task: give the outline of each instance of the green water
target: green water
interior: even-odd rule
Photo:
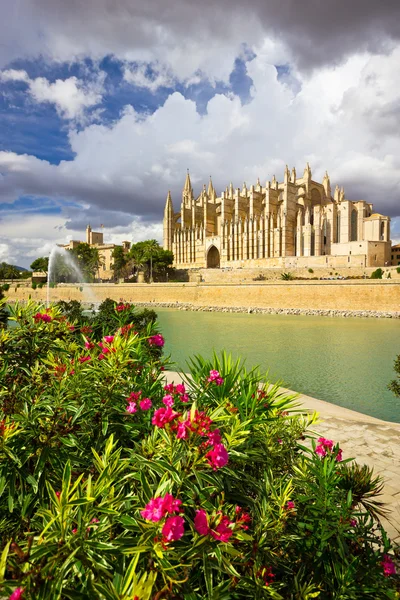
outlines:
[[[284,385],[293,390],[388,421],[400,422],[400,402],[386,387],[389,381],[394,378],[393,363],[396,355],[400,354],[400,320],[298,316],[188,312],[169,309],[156,309],[159,317],[160,328],[166,339],[166,351],[180,369],[185,370],[186,358],[197,353],[209,358],[213,349],[230,351],[233,355],[245,358],[248,366],[259,365],[265,371],[269,370],[269,376],[272,381],[282,380]]]

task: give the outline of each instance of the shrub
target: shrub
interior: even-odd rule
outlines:
[[[281,279],[287,281],[296,279],[292,273],[288,272],[287,273],[283,272],[282,274],[281,272]]]
[[[10,287],[10,284],[6,283],[5,282],[2,286],[2,290],[5,291],[9,291]]]
[[[141,333],[131,326],[132,307],[116,310],[107,336],[97,345],[89,333],[77,335],[58,306],[48,310],[30,301],[25,308],[16,303],[9,311],[19,326],[0,336],[0,351],[2,358],[0,448],[0,533],[5,594],[17,588],[24,590],[23,600],[50,599],[205,599],[396,598],[394,568],[390,555],[391,545],[377,519],[383,511],[376,497],[381,484],[366,466],[361,470],[342,458],[339,446],[322,437],[315,441],[307,431],[316,417],[299,413],[294,397],[265,382],[256,368],[247,372],[242,363],[224,354],[207,361],[197,356],[189,361],[190,376],[184,384],[165,384],[161,375],[166,363],[153,354],[154,347],[162,348],[163,339],[152,320]]]
[[[310,273],[314,273],[314,270],[311,268],[309,268],[308,271]]]
[[[396,269],[396,272],[400,274],[400,267],[399,265]]]
[[[32,289],[34,289],[34,291],[37,287],[37,283],[33,281],[31,284]]]
[[[394,366],[394,370],[396,374],[396,379],[393,380],[388,386],[389,390],[391,390],[395,395],[396,396],[400,398],[400,355],[395,359]]]
[[[382,279],[383,273],[383,271],[380,267],[373,272],[371,273],[370,278],[373,279]]]

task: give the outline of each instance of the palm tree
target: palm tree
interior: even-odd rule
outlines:
[[[141,270],[143,270],[146,260],[146,256],[145,249],[141,247],[137,247],[135,244],[131,249],[129,253],[129,258],[132,265],[137,274]]]
[[[153,257],[157,254],[160,249],[160,247],[157,241],[153,239],[154,240],[149,240],[145,242],[145,251],[146,255],[150,260],[150,282],[154,281],[153,280]]]

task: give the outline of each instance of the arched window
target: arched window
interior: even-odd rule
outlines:
[[[380,240],[383,241],[385,240],[385,222],[381,222],[380,229]]]
[[[336,236],[336,242],[339,243],[340,243],[340,234],[341,218],[340,213],[338,210],[336,222],[337,227]]]
[[[351,232],[350,241],[357,241],[358,237],[358,222],[357,224],[358,217],[357,210],[353,208],[351,215]]]

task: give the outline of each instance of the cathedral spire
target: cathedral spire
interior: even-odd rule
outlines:
[[[183,193],[190,194],[192,193],[192,186],[189,173],[189,169],[187,169],[187,172],[184,186],[183,191]]]
[[[215,199],[216,195],[216,194],[212,181],[211,174],[210,176],[208,188],[207,194],[210,199]]]
[[[330,199],[331,197],[331,190],[330,179],[327,171],[326,170],[323,180],[323,185],[325,192],[327,198]]]

